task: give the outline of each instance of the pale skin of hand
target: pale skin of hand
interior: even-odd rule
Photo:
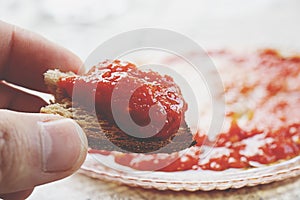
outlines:
[[[84,160],[86,153],[86,148],[79,147],[81,143],[86,147],[86,139],[82,135],[80,141],[76,132],[84,133],[73,120],[65,120],[58,116],[42,114],[37,114],[42,106],[47,104],[40,98],[13,88],[0,81],[0,191],[0,198],[9,199],[24,199],[31,194],[35,186],[63,178],[71,174],[78,169]],[[82,62],[76,55],[36,34],[6,23],[0,21],[0,80],[4,80],[8,82],[34,90],[44,92],[48,92],[44,83],[43,74],[46,70],[51,69],[58,68],[62,71],[71,71],[78,73]],[[41,148],[40,138],[44,133],[46,129],[46,134],[51,134],[52,142],[58,140],[57,145],[63,145],[64,142],[59,142],[58,137],[64,138],[69,141],[72,148],[76,155],[70,155],[68,166],[65,164],[58,164],[54,162],[49,164],[48,156],[45,162],[45,147]],[[59,152],[54,152],[53,155],[58,155],[57,160],[69,159],[66,152],[65,158],[59,158]],[[54,123],[42,124],[49,121],[54,121]],[[40,129],[41,122],[43,129]],[[58,150],[63,147],[56,147]],[[77,158],[75,159],[71,158],[72,156]],[[17,111],[12,112],[7,110]]]

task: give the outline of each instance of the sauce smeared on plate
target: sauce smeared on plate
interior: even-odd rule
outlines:
[[[199,169],[220,171],[232,168],[248,168],[258,166],[262,164],[271,164],[283,160],[292,158],[300,154],[300,56],[284,57],[274,50],[268,49],[256,53],[241,55],[226,51],[214,51],[209,53],[218,66],[221,76],[224,81],[226,105],[226,122],[227,126],[218,136],[215,141],[209,141],[205,131],[200,130],[193,136],[198,144],[182,155],[178,152],[170,154],[152,154],[152,155],[109,152],[102,151],[90,150],[90,153],[97,153],[109,155],[113,155],[116,162],[122,165],[141,170],[148,170],[157,169],[160,165],[159,171],[172,171],[195,170]],[[213,147],[207,155],[203,157],[203,150],[209,147]],[[217,63],[221,63],[220,67]],[[171,164],[168,162],[172,160]]]

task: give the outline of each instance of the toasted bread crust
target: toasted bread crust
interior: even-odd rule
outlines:
[[[62,103],[63,99],[66,99],[66,96],[65,93],[57,86],[58,80],[64,77],[74,76],[76,74],[72,72],[65,72],[67,73],[62,72],[57,69],[53,70],[48,70],[44,75],[44,79],[50,93],[54,95],[55,97],[55,101],[60,103],[61,101]],[[68,100],[64,100],[66,101]]]
[[[136,138],[128,135],[120,130],[119,128],[98,116],[77,106],[76,103],[72,105],[71,99],[66,96],[64,91],[57,87],[58,80],[62,77],[74,76],[74,73],[64,73],[57,70],[48,70],[45,74],[45,80],[50,92],[54,94],[55,98],[55,102],[41,109],[41,113],[48,113],[57,114],[65,117],[74,119],[83,129],[87,135],[89,146],[94,149],[125,152],[146,153],[169,153],[182,150],[194,145],[193,138],[189,128],[187,127],[186,123],[183,123],[176,134],[166,140],[162,140],[150,138],[144,139]]]

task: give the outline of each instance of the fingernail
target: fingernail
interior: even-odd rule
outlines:
[[[62,119],[54,121],[46,122],[39,122],[40,127],[42,152],[42,164],[44,172],[61,172],[69,170],[73,168],[80,162],[85,158],[87,146],[87,140],[85,135],[83,131],[79,125],[70,119]]]

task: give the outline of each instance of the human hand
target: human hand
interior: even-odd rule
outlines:
[[[48,41],[40,36],[5,23],[0,21],[0,99],[0,198],[9,199],[24,199],[32,193],[34,187],[38,185],[54,181],[70,175],[78,169],[83,162],[86,156],[87,142],[85,135],[80,127],[72,120],[53,115],[34,113],[39,111],[41,106],[46,104],[42,99],[9,86],[2,80],[35,90],[44,92],[47,91],[43,79],[43,74],[47,69],[58,68],[63,71],[72,71],[77,72],[82,63],[79,58],[70,52]]]

